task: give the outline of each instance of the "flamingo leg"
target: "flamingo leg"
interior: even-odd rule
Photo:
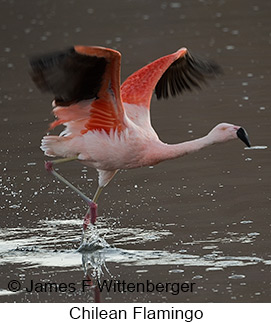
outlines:
[[[60,160],[51,161],[47,161],[45,162],[45,166],[46,170],[54,176],[60,181],[69,187],[79,195],[87,204],[89,208],[86,214],[84,219],[83,226],[82,241],[84,241],[85,233],[86,230],[90,222],[92,225],[95,223],[97,216],[97,206],[96,202],[101,192],[102,188],[103,187],[98,187],[93,200],[89,198],[84,194],[77,188],[67,180],[64,177],[54,170],[53,165],[55,164],[62,163],[70,161],[75,160],[78,158],[76,157],[71,157],[73,158],[58,159]]]
[[[104,187],[103,186],[99,186],[97,189],[93,198],[93,202],[95,202],[96,203]]]

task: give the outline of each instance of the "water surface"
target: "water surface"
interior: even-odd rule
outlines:
[[[111,1],[55,1],[47,0],[22,2],[7,0],[1,2],[1,114],[1,164],[0,183],[1,191],[0,244],[1,270],[0,298],[1,302],[84,302],[88,301],[117,302],[137,301],[142,302],[270,302],[270,266],[271,262],[270,241],[270,112],[269,92],[270,86],[270,2],[261,0],[254,4],[243,1],[115,1],[113,6]],[[41,139],[53,119],[50,106],[51,97],[38,93],[28,75],[28,59],[31,55],[68,47],[74,44],[99,45],[114,48],[122,52],[122,79],[152,60],[186,46],[193,52],[215,60],[224,68],[224,75],[213,81],[201,91],[160,102],[152,101],[152,123],[162,140],[171,144],[203,136],[219,122],[230,122],[246,127],[254,149],[247,149],[238,141],[211,147],[193,155],[152,167],[120,172],[105,190],[99,202],[99,216],[96,230],[88,232],[89,243],[80,248],[81,226],[86,207],[79,197],[44,171],[44,157],[39,148]],[[175,295],[171,292],[97,292],[97,278],[119,280],[133,283],[151,281],[155,283],[196,283],[193,291]],[[74,162],[60,167],[59,171],[87,194],[92,195],[97,187],[96,171]],[[18,280],[23,288],[32,282],[72,283],[79,287],[73,292],[9,292],[7,283],[12,280]],[[84,293],[79,286],[87,277],[93,284]]]

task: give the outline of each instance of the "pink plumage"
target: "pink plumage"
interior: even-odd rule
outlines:
[[[66,127],[59,136],[45,136],[42,140],[41,148],[46,155],[63,157],[65,159],[50,162],[46,164],[47,169],[67,184],[63,178],[53,170],[52,164],[76,159],[89,166],[97,169],[99,173],[99,186],[93,199],[89,199],[70,184],[68,185],[78,192],[89,205],[90,209],[85,217],[84,226],[85,231],[89,218],[94,224],[97,215],[96,210],[96,202],[103,187],[107,185],[119,169],[127,169],[156,164],[165,160],[179,157],[198,150],[215,143],[227,141],[238,137],[249,145],[247,134],[242,127],[224,123],[219,124],[205,137],[179,144],[171,145],[162,142],[152,127],[150,119],[150,103],[154,90],[158,99],[167,98],[170,94],[174,96],[183,92],[198,87],[209,78],[216,76],[222,71],[215,63],[195,58],[184,48],[154,61],[133,74],[120,86],[120,72],[121,54],[114,50],[98,47],[76,46],[69,50],[33,59],[31,63],[33,80],[41,90],[51,92],[55,97],[53,104],[56,121],[51,124],[51,129],[61,124]]]

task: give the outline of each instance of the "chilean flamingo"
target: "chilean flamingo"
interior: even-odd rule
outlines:
[[[63,124],[65,128],[59,136],[47,135],[42,138],[41,148],[47,156],[55,157],[59,156],[64,158],[44,163],[47,170],[79,194],[88,205],[88,210],[83,223],[83,241],[86,228],[90,222],[94,225],[97,215],[97,200],[102,190],[110,181],[119,169],[128,169],[157,164],[165,160],[176,158],[199,150],[212,144],[225,142],[239,137],[246,145],[251,146],[246,132],[242,127],[226,123],[217,124],[205,137],[177,144],[166,144],[161,141],[151,125],[150,116],[150,103],[154,90],[158,99],[168,98],[169,94],[173,96],[194,88],[199,88],[201,83],[221,72],[220,67],[216,63],[194,58],[186,48],[182,48],[174,53],[158,59],[142,68],[127,78],[127,80],[120,86],[120,73],[121,55],[118,51],[101,47],[74,46],[68,50],[34,58],[30,61],[32,79],[40,90],[49,92],[54,95],[53,110],[56,120],[50,125],[50,129]],[[53,165],[73,160],[77,160],[90,167],[96,168],[99,174],[98,187],[92,200],[90,199],[54,170]]]

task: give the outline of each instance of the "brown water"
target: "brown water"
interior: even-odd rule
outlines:
[[[271,298],[270,279],[271,264],[270,235],[271,226],[270,157],[270,94],[271,3],[265,0],[251,1],[242,0],[162,1],[52,1],[48,0],[14,1],[1,1],[1,162],[1,197],[0,238],[1,266],[0,301],[5,302],[91,302],[95,301],[110,302],[269,302]],[[64,48],[74,44],[98,45],[116,48],[123,53],[122,79],[152,60],[186,46],[195,53],[215,59],[223,67],[225,74],[202,91],[159,102],[153,99],[152,106],[153,125],[163,140],[170,143],[188,140],[205,135],[215,124],[224,121],[242,125],[248,130],[253,146],[268,146],[264,149],[246,150],[241,142],[237,141],[208,148],[194,155],[148,168],[120,172],[105,191],[99,202],[99,217],[95,231],[89,232],[90,244],[79,252],[82,219],[87,208],[78,196],[47,174],[43,167],[44,157],[39,148],[40,140],[45,133],[49,122],[53,119],[50,113],[50,96],[42,96],[34,87],[28,75],[28,57],[35,54]],[[150,280],[154,283],[195,283],[193,292],[180,292],[177,296],[170,292],[98,292],[93,286],[83,292],[80,286],[87,273],[96,284],[97,275],[102,280],[118,279],[129,283],[146,282]],[[91,196],[96,188],[96,172],[75,162],[60,167],[60,172]],[[12,280],[18,280],[23,288],[30,285],[30,281],[75,284],[75,292],[28,292],[24,289],[16,293],[8,291],[8,283]]]

